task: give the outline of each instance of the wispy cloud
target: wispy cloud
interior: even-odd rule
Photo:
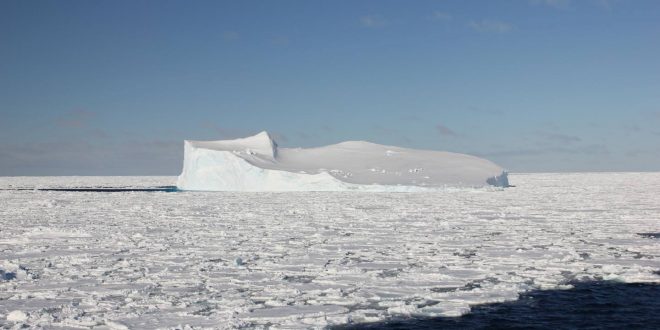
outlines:
[[[622,126],[623,132],[627,135],[628,135],[641,132],[642,131],[641,127],[637,124],[633,123],[627,123]]]
[[[177,173],[180,169],[183,146],[180,141],[161,140],[150,140],[128,141],[120,143],[107,143],[97,144],[90,141],[76,140],[21,143],[0,143],[0,175],[172,175]]]
[[[313,136],[310,134],[306,132],[301,131],[297,131],[296,134],[299,138],[306,140],[308,140],[312,138]]]
[[[360,17],[360,23],[363,27],[370,28],[380,28],[385,27],[388,23],[388,21],[383,17],[379,15],[368,15]]]
[[[224,33],[223,31],[222,38],[226,41],[231,41],[238,40],[240,37],[239,33],[234,31],[225,31]]]
[[[395,135],[400,133],[400,131],[398,129],[389,127],[385,127],[380,125],[372,125],[372,130],[379,134],[384,135]]]
[[[534,5],[543,5],[555,8],[556,9],[566,9],[570,8],[571,0],[530,0],[530,3]]]
[[[475,106],[468,106],[467,109],[470,112],[480,114],[493,115],[493,116],[497,115],[501,116],[504,115],[504,112],[500,110],[488,108],[483,108]]]
[[[61,116],[56,119],[56,125],[67,128],[83,128],[87,126],[92,118],[96,115],[94,112],[82,109],[77,109],[68,112]]]
[[[610,154],[609,148],[602,144],[593,144],[585,146],[565,147],[528,148],[512,149],[505,150],[491,151],[483,153],[476,152],[472,154],[484,157],[520,157],[541,155],[548,154],[586,155],[606,155]]]
[[[599,7],[608,11],[611,11],[617,2],[619,2],[619,0],[593,0],[594,3]]]
[[[213,136],[212,138],[225,139],[232,139],[245,137],[250,136],[255,134],[255,131],[245,129],[229,127],[218,126],[213,124],[204,123],[200,126],[210,131]]]
[[[452,19],[452,15],[448,13],[440,11],[434,11],[431,16],[431,20],[432,19],[436,21],[441,21],[445,22],[453,20]]]
[[[599,8],[609,11],[611,11],[617,2],[621,0],[592,0],[588,1],[584,0],[580,1],[566,0],[529,0],[529,3],[533,5],[545,6],[550,7],[555,9],[564,10],[570,9],[578,4],[586,3],[588,5],[592,5]]]
[[[442,124],[437,124],[435,127],[437,132],[442,136],[453,137],[457,137],[458,135],[457,133],[448,127]]]
[[[485,20],[475,21],[473,20],[468,22],[468,26],[474,30],[478,32],[485,33],[505,33],[509,32],[515,28],[512,24],[506,22],[495,20]]]
[[[270,41],[272,45],[281,46],[286,46],[290,44],[290,41],[288,37],[279,35],[277,36],[272,37]]]
[[[539,135],[547,141],[553,142],[557,142],[561,144],[568,144],[580,142],[583,140],[580,137],[561,133],[551,132],[539,132]]]
[[[636,149],[629,150],[625,152],[625,155],[629,157],[651,156],[656,155],[657,155],[659,150],[653,150],[636,148]]]
[[[422,120],[419,116],[412,114],[408,114],[401,116],[400,119],[406,121],[418,122]]]
[[[404,134],[400,129],[378,125],[372,125],[372,130],[380,136],[383,137],[394,138],[400,143],[409,144],[413,141],[409,137]]]

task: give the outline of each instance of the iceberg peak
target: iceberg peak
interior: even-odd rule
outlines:
[[[268,132],[263,131],[255,135],[243,138],[228,140],[206,141],[185,141],[193,148],[199,148],[217,151],[226,151],[238,153],[243,153],[254,156],[258,156],[270,160],[274,160],[277,156],[277,144]]]
[[[240,144],[242,144],[253,151],[255,151],[259,154],[268,156],[273,159],[277,157],[277,150],[278,146],[276,142],[272,137],[267,131],[262,131],[255,135],[248,137],[240,139],[232,140]]]
[[[250,139],[261,140],[272,144],[276,144],[274,139],[272,138],[271,134],[266,131],[261,131],[261,132],[254,135],[250,137],[244,138],[246,139]]]

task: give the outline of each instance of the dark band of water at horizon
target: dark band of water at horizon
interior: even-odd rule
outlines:
[[[74,192],[176,192],[180,190],[175,186],[160,186],[156,187],[145,188],[131,187],[93,187],[71,188],[16,188],[0,189],[1,190],[24,191],[51,191]]]

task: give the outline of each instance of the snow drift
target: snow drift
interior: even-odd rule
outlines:
[[[219,141],[185,141],[183,170],[177,181],[177,187],[182,190],[221,191],[332,191],[355,190],[378,191],[405,191],[430,190],[448,186],[508,186],[507,173],[500,167],[490,161],[469,155],[437,151],[418,150],[377,144],[361,141],[350,141],[322,147],[305,149],[299,148],[280,148],[268,133],[264,131],[254,136],[240,139]]]

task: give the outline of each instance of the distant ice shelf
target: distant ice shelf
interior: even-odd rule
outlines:
[[[381,145],[363,141],[349,141],[322,147],[304,149],[300,148],[280,148],[270,135],[265,131],[253,136],[232,140],[210,141],[185,141],[183,170],[177,181],[177,189],[201,191],[345,191],[349,190],[366,191],[425,191],[448,187],[479,187],[489,185],[503,187],[509,186],[507,172],[491,161],[470,155],[440,151],[420,150]]]

